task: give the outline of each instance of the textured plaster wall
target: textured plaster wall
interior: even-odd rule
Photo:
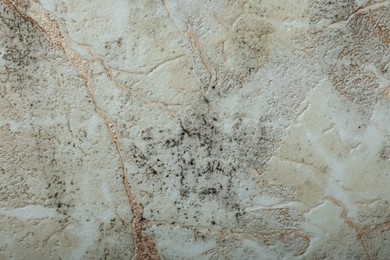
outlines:
[[[0,259],[390,259],[390,1],[362,0],[130,0],[102,1],[0,0]]]

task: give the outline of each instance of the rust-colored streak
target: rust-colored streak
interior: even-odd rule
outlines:
[[[367,257],[367,259],[371,260],[372,259],[368,246],[368,241],[366,236],[364,230],[356,225],[348,216],[348,208],[340,201],[330,196],[325,196],[327,197],[323,198],[330,201],[342,209],[341,217],[343,218],[346,224],[356,232],[358,238],[361,242],[365,253]]]
[[[194,33],[190,32],[188,32],[188,36],[190,40],[191,44],[192,42],[193,47],[197,49],[201,58],[202,62],[206,68],[209,74],[212,75],[212,68],[208,61],[208,58],[207,58],[205,53],[202,47]]]
[[[61,29],[60,23],[49,13],[46,11],[37,3],[26,0],[13,1],[7,0],[2,0],[2,2],[19,16],[35,25],[46,34],[50,41],[62,51],[66,57],[72,64],[76,70],[79,76],[83,81],[87,92],[92,101],[95,111],[100,118],[104,121],[119,158],[122,175],[122,183],[133,214],[132,227],[134,246],[134,254],[132,259],[136,260],[153,259],[160,259],[160,257],[155,243],[152,239],[145,235],[143,231],[146,226],[147,221],[143,219],[143,209],[141,205],[137,203],[132,193],[124,160],[118,140],[116,126],[107,113],[98,106],[94,93],[93,86],[91,82],[89,65],[87,61],[76,52],[70,48],[70,41],[66,34]]]

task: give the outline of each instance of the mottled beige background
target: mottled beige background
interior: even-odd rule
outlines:
[[[127,0],[103,1],[0,0],[0,259],[390,259],[390,1],[360,0]]]

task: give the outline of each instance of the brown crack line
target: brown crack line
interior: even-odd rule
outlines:
[[[381,1],[383,2],[371,3],[367,4],[369,5],[363,6],[362,6],[358,8],[347,16],[345,19],[338,20],[331,23],[330,26],[333,27],[339,25],[343,25],[354,17],[360,15],[364,13],[367,13],[371,11],[376,10],[383,7],[387,6],[389,3],[389,1]]]
[[[201,62],[208,75],[208,85],[215,85],[217,80],[217,75],[215,71],[211,65],[209,61],[209,59],[206,53],[203,49],[198,39],[194,33],[190,31],[189,24],[187,24],[187,32],[182,31],[174,20],[172,16],[172,14],[168,6],[168,0],[162,0],[162,3],[167,13],[168,17],[174,25],[179,32],[188,40],[188,44],[191,48],[197,52]],[[194,62],[190,59],[188,59],[190,63],[194,64]]]
[[[136,202],[131,190],[127,172],[124,161],[118,141],[118,137],[116,131],[116,127],[105,111],[102,110],[97,104],[96,99],[93,93],[93,88],[89,73],[89,65],[86,60],[82,58],[79,54],[70,48],[69,40],[64,32],[61,29],[60,23],[50,14],[42,8],[39,4],[31,2],[28,0],[3,0],[1,1],[19,16],[35,25],[46,34],[53,44],[62,50],[66,57],[74,66],[79,76],[83,81],[89,96],[92,100],[94,109],[98,116],[102,118],[106,125],[115,148],[120,159],[120,164],[122,172],[122,181],[133,215],[132,223],[134,244],[134,252],[133,259],[161,259],[156,247],[156,243],[150,238],[143,233],[145,226],[146,220],[143,219],[143,209],[141,205]]]
[[[366,236],[364,230],[357,226],[348,216],[348,208],[340,201],[332,197],[328,196],[327,195],[324,199],[324,200],[328,200],[332,202],[334,204],[342,209],[341,217],[343,218],[346,224],[356,232],[357,236],[360,241],[362,245],[367,258],[367,259],[371,260],[372,258],[368,248],[368,241]]]
[[[209,60],[199,41],[193,32],[189,31],[187,34],[193,48],[195,48],[198,52],[202,62],[206,69],[209,75],[209,81],[212,82],[208,84],[215,84],[215,80],[214,75],[215,73],[211,65],[208,60]]]
[[[147,105],[156,106],[162,111],[175,120],[177,120],[178,116],[175,112],[168,108],[170,106],[181,105],[179,104],[170,104],[160,101],[156,99],[151,99],[147,97],[143,94],[136,90],[122,83],[114,77],[113,72],[114,71],[124,72],[130,74],[144,74],[146,77],[165,64],[169,62],[174,61],[184,56],[185,55],[180,55],[166,60],[150,68],[148,71],[132,72],[124,70],[112,68],[105,63],[103,57],[95,52],[95,51],[90,45],[83,43],[76,42],[72,40],[71,42],[81,47],[86,49],[89,54],[103,67],[103,72],[96,74],[91,74],[92,76],[96,76],[100,75],[105,74],[108,78],[114,85],[118,89],[129,93],[135,97],[140,101]],[[134,86],[141,82],[144,79],[140,79],[131,85]],[[141,149],[135,145],[135,147],[139,152]],[[69,42],[71,40],[67,37]]]

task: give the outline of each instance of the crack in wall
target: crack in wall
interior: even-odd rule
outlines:
[[[339,25],[343,26],[351,19],[356,16],[366,12],[375,10],[382,7],[387,6],[389,3],[389,1],[385,1],[377,3],[372,3],[366,6],[360,7],[356,10],[348,15],[345,19],[338,20],[330,24],[330,27],[338,26]]]
[[[345,205],[340,201],[330,196],[326,196],[323,200],[328,200],[330,201],[335,205],[341,208],[342,209],[341,218],[344,219],[345,223],[352,229],[356,232],[357,236],[360,241],[362,245],[367,258],[370,260],[372,259],[370,252],[368,248],[368,242],[367,238],[364,233],[365,233],[364,230],[357,226],[348,216],[348,209],[346,205]]]
[[[112,68],[104,62],[104,58],[93,49],[90,45],[83,43],[78,43],[72,40],[72,42],[86,49],[89,54],[103,67],[103,71],[96,74],[91,73],[92,76],[106,75],[110,81],[114,84],[115,87],[121,91],[129,93],[133,96],[137,98],[137,100],[151,106],[156,106],[163,111],[172,118],[177,121],[178,120],[178,116],[175,112],[167,107],[172,106],[181,105],[179,104],[171,104],[167,103],[154,99],[154,100],[147,97],[143,94],[136,90],[131,87],[135,86],[150,75],[152,73],[160,68],[166,64],[177,60],[185,56],[183,55],[179,55],[169,59],[163,61],[157,64],[152,67],[147,71],[132,72],[130,71],[114,68]],[[130,86],[128,86],[115,78],[113,72],[120,72],[128,74],[134,74],[145,75],[142,79],[136,81]],[[136,149],[141,152],[141,149],[135,145]]]
[[[162,0],[163,5],[169,19],[171,21],[178,31],[188,42],[187,45],[195,51],[198,52],[197,54],[204,71],[208,73],[207,82],[209,83],[203,83],[201,79],[198,76],[197,79],[198,83],[203,94],[208,89],[204,85],[208,86],[215,85],[217,79],[215,70],[212,67],[206,54],[194,33],[190,31],[189,24],[187,24],[187,32],[182,31],[174,20],[171,12],[168,6],[168,0]],[[196,63],[197,62],[187,56],[189,63],[195,67]]]
[[[50,14],[41,7],[38,3],[25,0],[16,1],[4,0],[2,2],[11,9],[19,16],[35,25],[46,34],[53,44],[62,50],[67,59],[73,64],[79,76],[83,81],[86,88],[87,92],[91,99],[96,113],[105,123],[116,151],[119,157],[121,172],[122,170],[122,181],[133,215],[132,228],[134,247],[134,252],[133,259],[160,259],[156,244],[153,240],[143,233],[146,221],[143,217],[143,209],[142,205],[138,204],[133,195],[130,187],[130,183],[123,156],[121,150],[115,125],[107,113],[98,106],[89,74],[89,63],[84,59],[75,51],[70,48],[70,42],[64,32],[62,32],[59,22]]]

